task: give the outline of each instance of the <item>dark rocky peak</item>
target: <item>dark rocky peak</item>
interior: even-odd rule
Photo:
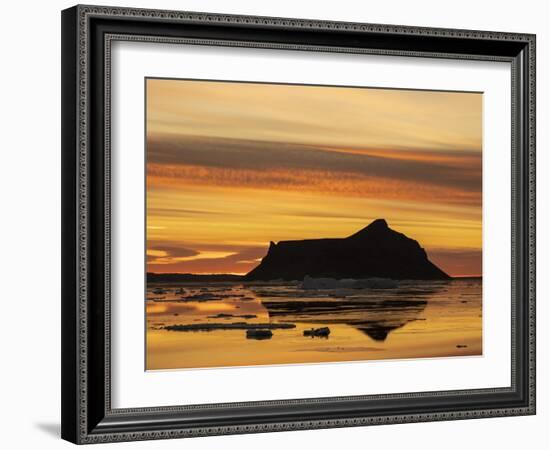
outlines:
[[[270,242],[269,250],[259,265],[246,275],[246,279],[257,280],[303,280],[305,276],[316,278],[325,277],[338,279],[380,277],[398,280],[405,279],[446,279],[450,277],[429,260],[425,251],[418,242],[390,228],[385,219],[377,219],[356,233],[346,238],[329,238],[274,242]]]
[[[389,228],[387,223],[385,219],[376,219],[368,225],[352,235],[348,237],[352,239],[355,238],[359,238],[373,234],[381,234],[390,232],[394,231]]]

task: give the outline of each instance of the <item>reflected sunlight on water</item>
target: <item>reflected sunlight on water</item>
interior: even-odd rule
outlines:
[[[471,278],[448,281],[412,282],[402,281],[396,289],[331,289],[303,290],[297,282],[246,283],[236,282],[149,284],[147,294],[146,366],[148,370],[159,369],[191,368],[369,360],[474,355],[482,355],[482,279]],[[261,339],[247,338],[247,327],[273,327],[271,336],[264,334]],[[331,330],[328,337],[305,337],[303,331],[326,326]],[[209,328],[209,331],[174,331],[164,328],[178,325],[180,330],[186,330],[186,326]],[[292,324],[296,327],[285,329],[276,328],[281,324]],[[228,326],[237,329],[220,329]]]

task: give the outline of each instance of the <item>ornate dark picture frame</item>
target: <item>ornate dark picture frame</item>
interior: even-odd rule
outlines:
[[[76,6],[62,12],[62,437],[75,443],[90,443],[369,425],[535,414],[535,35],[523,34],[321,21],[90,6]],[[512,360],[511,386],[502,388],[305,399],[205,405],[119,409],[111,408],[110,293],[110,47],[114,40],[126,40],[277,49],[393,55],[420,57],[506,61],[512,66],[512,209],[511,213],[512,233]]]

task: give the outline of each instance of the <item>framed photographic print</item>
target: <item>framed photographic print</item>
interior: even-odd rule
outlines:
[[[63,188],[62,347],[62,436],[75,444],[535,414],[535,35],[89,6],[76,6],[62,12],[62,184]]]

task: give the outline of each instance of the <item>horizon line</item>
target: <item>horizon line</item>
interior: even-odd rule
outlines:
[[[180,272],[146,272],[146,275],[176,275],[199,276],[238,276],[243,277],[247,275],[247,273],[221,273],[223,272],[215,273],[208,273],[206,272],[202,273]],[[450,279],[469,278],[483,278],[483,274],[462,274],[458,275],[449,275]]]

